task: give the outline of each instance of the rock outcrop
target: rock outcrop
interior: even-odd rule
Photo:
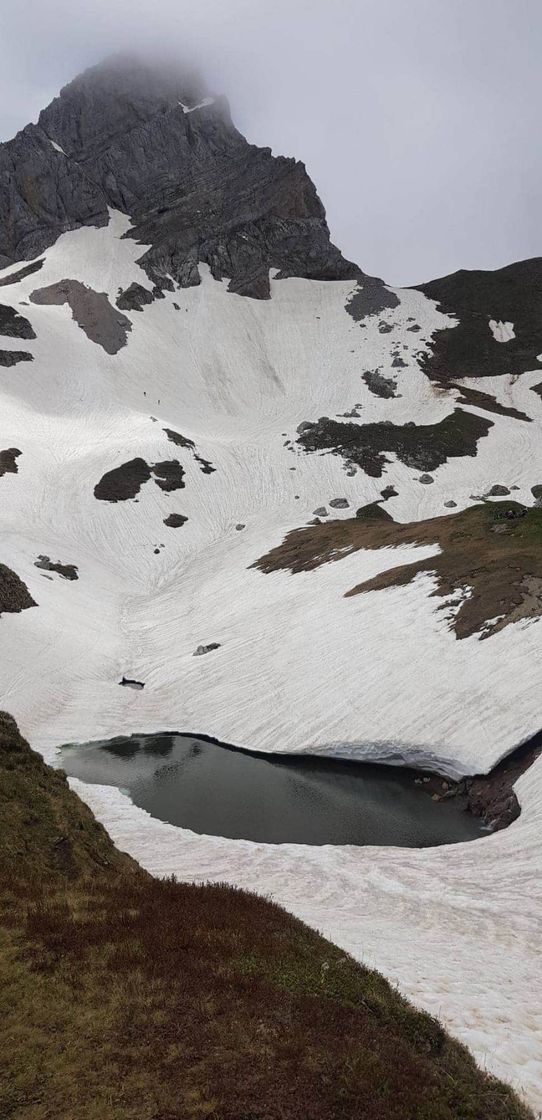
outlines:
[[[64,88],[39,117],[37,125],[28,125],[11,141],[0,146],[0,267],[37,256],[64,232],[85,225],[107,225],[110,206],[131,216],[133,226],[128,235],[149,246],[140,260],[157,290],[172,286],[171,278],[182,287],[200,283],[199,262],[208,263],[216,279],[228,278],[230,291],[259,298],[269,297],[269,269],[276,269],[279,275],[329,280],[363,275],[330,242],[324,208],[302,162],[272,155],[271,150],[250,145],[233,125],[225,98],[211,98],[199,78],[162,67],[158,69],[129,56],[120,56],[88,70]]]

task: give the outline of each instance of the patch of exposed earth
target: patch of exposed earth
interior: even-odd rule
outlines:
[[[514,789],[515,784],[520,776],[535,762],[542,752],[542,732],[510,753],[487,774],[479,775],[462,779],[456,782],[450,779],[445,779],[433,773],[420,775],[415,780],[434,801],[445,801],[455,796],[466,797],[467,810],[481,819],[490,832],[498,831],[506,827],[519,817],[521,808]]]
[[[31,607],[37,606],[28,589],[18,575],[4,564],[0,563],[0,616],[4,613],[18,613]]]
[[[481,639],[488,638],[513,622],[539,619],[542,615],[542,508],[528,508],[510,500],[472,506],[458,513],[407,524],[395,523],[378,502],[359,509],[355,518],[318,523],[291,531],[282,543],[255,562],[254,567],[265,573],[285,569],[293,573],[315,569],[324,563],[335,562],[361,549],[391,549],[401,546],[439,546],[438,555],[393,567],[345,591],[345,597],[407,585],[421,574],[432,574],[435,586],[431,594],[445,600],[442,606],[450,628],[459,640],[477,633]]]
[[[4,304],[0,304],[0,335],[20,339],[35,339],[36,335],[28,319],[23,316],[12,307]]]
[[[476,407],[492,413],[509,417],[524,421],[531,422],[532,418],[524,412],[514,408],[503,405],[498,401],[494,395],[478,390],[451,382],[447,388],[454,389],[458,391],[460,395],[456,399],[457,403]]]
[[[30,352],[22,351],[12,351],[0,350],[0,365],[6,368],[10,368],[21,362],[34,361],[33,356]]]
[[[476,271],[463,270],[416,287],[429,298],[437,301],[440,310],[458,319],[457,326],[437,331],[431,343],[431,353],[422,358],[422,367],[432,380],[444,382],[471,377],[519,374],[539,368],[538,356],[542,351],[542,257],[516,263],[495,271]],[[491,322],[498,324],[512,324],[514,335],[503,340],[494,333],[490,326]]]
[[[362,378],[372,394],[384,399],[395,398],[397,395],[397,381],[393,378],[386,377],[377,370],[364,372]]]
[[[156,484],[163,490],[167,492],[175,491],[184,487],[184,469],[178,460],[169,460],[154,464],[151,468]]]
[[[181,514],[175,513],[171,513],[165,518],[163,523],[168,527],[177,528],[182,527],[188,520],[187,516]]]
[[[438,423],[427,425],[417,425],[413,422],[395,426],[391,421],[365,424],[347,423],[323,417],[313,424],[305,421],[297,441],[307,452],[326,451],[358,465],[371,477],[381,477],[386,464],[390,462],[384,452],[394,453],[400,461],[409,467],[424,471],[434,470],[451,458],[476,455],[478,440],[486,436],[492,426],[492,422],[471,412],[457,409]]]
[[[121,310],[129,310],[142,312],[144,307],[154,302],[155,296],[153,292],[139,284],[134,282],[127,289],[120,291],[116,301],[117,307]]]
[[[360,322],[367,317],[380,314],[384,310],[399,307],[399,297],[385,285],[383,281],[377,278],[364,275],[347,301],[346,310],[356,322]]]
[[[30,263],[0,279],[0,287],[6,286],[17,283],[41,269],[44,263],[45,258]]]
[[[114,502],[125,501],[135,498],[143,485],[153,477],[156,483],[162,490],[170,492],[184,487],[184,469],[178,460],[169,460],[149,465],[142,457],[137,457],[105,473],[94,488],[94,495],[99,500]]]
[[[115,354],[126,344],[128,332],[132,329],[131,321],[111,304],[106,292],[98,292],[77,280],[65,279],[46,287],[34,290],[29,299],[35,304],[61,306],[68,303],[73,318],[91,341],[99,345],[109,354]]]
[[[15,448],[11,448],[0,451],[0,477],[7,473],[18,473],[18,466],[16,460],[22,454],[21,451]]]
[[[72,581],[78,579],[78,569],[76,565],[70,564],[64,564],[59,561],[53,562],[47,555],[40,555],[35,562],[34,566],[40,569],[50,572],[54,572],[60,575],[65,579]]]
[[[163,430],[170,441],[176,445],[187,449],[192,452],[201,472],[205,474],[215,473],[216,469],[211,462],[207,460],[198,454],[194,441],[173,430],[165,427]]]

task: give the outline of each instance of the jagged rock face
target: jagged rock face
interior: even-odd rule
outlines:
[[[495,271],[463,270],[419,286],[418,290],[437,301],[441,310],[457,318],[457,325],[437,332],[432,345],[433,355],[424,362],[425,370],[431,379],[443,383],[458,378],[504,375],[514,375],[539,368],[538,355],[542,349],[542,257],[515,263]]]
[[[122,58],[94,67],[66,86],[40,117],[0,149],[0,265],[37,255],[63,232],[84,225],[107,225],[109,206],[129,214],[134,223],[129,235],[151,247],[140,260],[157,287],[170,286],[169,275],[181,286],[199,284],[198,262],[208,262],[216,279],[229,278],[231,291],[260,298],[269,296],[269,268],[276,268],[280,275],[327,279],[351,278],[360,275],[358,267],[346,261],[330,242],[324,208],[302,162],[271,155],[271,150],[250,145],[232,124],[226,100],[209,96],[199,79],[153,68],[131,58]]]

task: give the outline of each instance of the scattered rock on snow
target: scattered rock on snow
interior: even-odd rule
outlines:
[[[144,687],[144,683],[133,679],[127,678],[123,676],[118,685],[131,688],[135,690],[142,690]]]
[[[487,497],[492,496],[505,496],[509,494],[510,490],[506,486],[499,484],[494,484],[485,496]]]
[[[0,562],[0,616],[4,613],[18,613],[31,607],[37,606],[27,587],[14,571]]]
[[[155,298],[152,292],[138,283],[134,282],[128,288],[120,291],[116,301],[117,307],[121,310],[129,310],[141,312],[144,306],[151,304]]]
[[[349,501],[345,498],[334,498],[329,501],[330,507],[337,509],[342,509],[349,508]]]
[[[53,563],[47,555],[40,555],[33,565],[46,571],[53,571],[62,576],[62,578],[72,581],[78,579],[78,569],[76,565],[70,564],[64,564],[58,561]]]
[[[16,460],[22,454],[20,450],[16,448],[10,448],[0,451],[0,477],[7,473],[18,473],[18,468]]]
[[[434,479],[430,474],[425,473],[420,476],[418,480],[420,483],[428,485],[434,483]]]
[[[382,497],[386,500],[399,494],[393,485],[388,485],[380,492]]]
[[[213,642],[205,645],[198,645],[197,649],[194,652],[193,656],[200,656],[216,649],[220,648],[221,643],[217,643]]]
[[[165,518],[163,522],[166,526],[176,528],[181,527],[186,523],[188,519],[186,516],[176,513],[171,513]]]
[[[387,399],[396,397],[397,381],[393,378],[386,377],[376,370],[366,372],[362,375],[364,381],[371,393],[381,398]]]
[[[35,360],[30,352],[15,350],[0,350],[0,366],[7,368],[12,367],[20,362],[26,362]]]

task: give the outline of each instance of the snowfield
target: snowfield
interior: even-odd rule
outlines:
[[[202,267],[202,285],[165,294],[141,311],[123,312],[132,323],[125,346],[111,356],[78,326],[69,307],[33,303],[31,294],[65,279],[78,280],[114,301],[131,283],[152,286],[135,261],[145,249],[123,236],[129,219],[112,212],[109,227],[65,233],[47,253],[41,270],[0,289],[0,299],[30,320],[36,339],[1,338],[2,350],[29,350],[35,360],[0,369],[0,448],[19,448],[18,471],[0,477],[1,560],[25,582],[38,607],[1,617],[0,702],[50,762],[61,743],[164,730],[198,732],[262,752],[299,751],[431,766],[453,776],[483,771],[541,727],[542,620],[512,624],[488,640],[456,640],[428,575],[407,586],[344,599],[347,589],[405,560],[434,554],[434,547],[358,552],[309,572],[263,574],[250,566],[334,497],[349,501],[332,516],[350,517],[392,483],[399,493],[385,507],[398,522],[444,515],[446,500],[463,510],[497,483],[517,488],[512,497],[530,506],[532,485],[542,483],[542,399],[531,390],[541,373],[472,380],[467,384],[532,417],[532,423],[462,405],[493,423],[472,457],[450,459],[432,473],[432,485],[420,484],[420,472],[392,458],[380,479],[348,470],[339,455],[304,452],[295,441],[299,424],[358,410],[360,422],[437,423],[453,411],[458,392],[431,384],[417,362],[435,331],[455,324],[419,291],[398,290],[399,305],[357,322],[345,309],[355,281],[272,280],[270,302],[232,295]],[[367,964],[376,967],[469,1046],[483,1066],[514,1084],[535,1108],[542,1108],[542,757],[517,783],[523,814],[508,830],[477,841],[434,850],[266,845],[202,837],[152,819],[116,789],[71,783],[121,846],[155,874],[232,883],[270,895]],[[132,501],[98,501],[93,490],[105,473],[135,458],[154,464],[177,458],[185,470],[183,488],[165,492],[150,478]],[[397,396],[385,400],[371,392],[361,374],[377,369],[397,382]],[[39,555],[79,568],[76,582],[34,567]],[[142,691],[118,687],[123,675],[145,683]],[[189,518],[179,529],[163,524],[171,512]],[[193,441],[194,449],[173,443],[164,428]],[[221,648],[194,658],[197,646],[214,642]],[[512,339],[512,323],[494,324]],[[392,365],[398,348],[406,366]]]

